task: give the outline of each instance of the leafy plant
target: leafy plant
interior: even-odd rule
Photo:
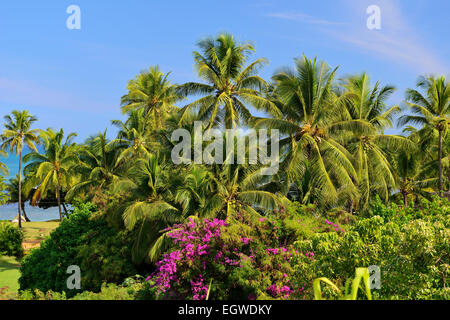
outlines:
[[[315,300],[324,300],[322,294],[321,286],[321,282],[328,284],[331,288],[337,292],[341,300],[358,300],[358,292],[363,283],[364,287],[363,290],[368,300],[372,300],[372,296],[369,283],[369,273],[367,268],[357,268],[355,272],[355,277],[351,280],[347,280],[344,293],[332,282],[326,278],[321,278],[315,279],[313,283],[314,297]]]
[[[22,247],[22,242],[24,237],[23,232],[11,223],[7,222],[0,222],[0,256],[4,255],[9,256],[14,256],[20,258],[24,255],[24,251]]]

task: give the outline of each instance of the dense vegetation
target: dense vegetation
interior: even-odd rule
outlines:
[[[382,288],[372,293],[376,299],[448,299],[449,243],[450,136],[450,86],[444,77],[427,76],[418,78],[417,89],[407,89],[405,104],[389,106],[386,102],[395,90],[392,85],[372,84],[367,73],[337,79],[337,69],[305,56],[295,59],[293,68],[279,69],[268,82],[257,75],[267,59],[248,60],[255,51],[250,43],[238,43],[232,35],[222,34],[199,42],[193,59],[201,81],[176,85],[155,65],[130,81],[121,102],[126,121],[113,120],[111,124],[118,129],[117,137],[109,141],[106,130],[79,144],[73,142],[74,133],[66,135],[64,131],[30,129],[37,119],[25,111],[14,111],[7,117],[2,137],[2,149],[19,154],[19,168],[25,161],[24,172],[8,182],[9,197],[20,203],[28,201],[35,205],[52,196],[63,221],[58,229],[23,261],[20,283],[24,298],[45,298],[45,293],[33,293],[34,288],[48,293],[50,298],[102,298],[100,291],[111,297],[168,299],[172,298],[211,299],[313,299],[313,279],[325,276],[342,288],[346,279],[353,277],[356,268],[377,265],[382,269]],[[180,127],[195,135],[194,121],[202,121],[204,129],[233,129],[246,128],[280,130],[280,170],[272,176],[259,174],[267,163],[251,164],[173,164],[170,153],[177,143],[171,135]],[[71,264],[81,267],[84,293],[65,291],[66,270]],[[131,280],[121,286],[122,281],[137,274],[148,276],[147,281]],[[403,134],[385,134],[386,129],[393,127],[396,121]],[[226,144],[235,145],[238,141],[223,134]],[[33,151],[22,157],[23,146],[27,146]],[[323,290],[325,296],[336,297],[333,291]],[[255,109],[264,115],[256,118],[252,113]],[[18,205],[19,215],[23,214],[23,205]],[[42,145],[43,153],[38,152],[36,144]],[[239,155],[228,153],[235,161]],[[67,204],[75,206],[72,213]]]
[[[17,229],[12,223],[6,222],[0,222],[0,256],[14,256],[19,258],[22,257],[24,252],[22,247],[23,235],[22,231]]]

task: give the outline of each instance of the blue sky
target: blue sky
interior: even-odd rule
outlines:
[[[86,0],[57,1],[51,0],[32,1],[17,0],[0,2],[0,115],[8,114],[14,108],[27,109],[39,117],[39,128],[64,128],[66,132],[79,132],[78,141],[82,141],[88,136],[108,127],[111,119],[123,119],[119,104],[128,80],[132,78],[141,70],[157,64],[165,71],[172,71],[171,80],[176,83],[197,80],[193,67],[192,52],[197,41],[203,37],[223,31],[231,32],[242,41],[254,41],[257,51],[253,58],[266,57],[271,62],[261,73],[267,80],[280,67],[292,65],[293,59],[303,54],[325,60],[332,66],[340,66],[339,76],[365,71],[370,73],[374,81],[396,85],[398,90],[391,100],[392,104],[402,102],[406,87],[413,87],[418,76],[425,73],[450,74],[450,47],[448,34],[450,3],[446,0],[386,0],[382,1],[370,0],[273,1],[269,0],[242,1],[158,1],[130,0],[126,1]],[[81,30],[67,30],[66,25],[66,8],[73,3],[81,8]],[[366,8],[374,4],[381,8],[381,30],[368,30]]]

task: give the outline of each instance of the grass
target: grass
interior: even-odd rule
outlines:
[[[18,261],[17,261],[15,257],[11,257],[1,256],[0,259],[0,297],[5,296],[5,298],[12,297],[16,293],[19,288],[18,279],[20,275],[20,265]],[[3,290],[3,295],[1,294]]]
[[[60,222],[58,221],[50,221],[48,222],[31,222],[23,223],[24,238],[24,242],[35,241],[39,240],[40,241],[44,240],[53,230],[57,228]]]
[[[13,257],[0,256],[0,300],[3,298],[12,298],[17,292],[19,288],[18,279],[20,276],[20,263]],[[59,226],[60,221],[51,221],[47,222],[31,222],[23,223],[24,239],[22,245],[24,248],[26,254],[32,248],[38,247],[41,241],[45,239],[51,232]]]

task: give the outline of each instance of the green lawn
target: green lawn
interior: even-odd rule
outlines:
[[[46,222],[28,222],[23,224],[24,236],[24,242],[31,241],[42,240],[46,237],[55,229],[56,229],[60,222],[58,221],[50,221]]]
[[[0,299],[14,296],[19,288],[18,279],[20,275],[20,263],[13,257],[0,256]],[[26,253],[32,248],[39,246],[40,242],[44,239],[59,225],[60,221],[51,221],[47,222],[28,222],[23,224],[24,237],[23,246]],[[2,289],[7,287],[7,289],[2,291]]]
[[[20,270],[19,272],[20,267],[19,263],[15,257],[11,257],[1,256],[0,259],[0,292],[2,291],[1,289],[7,287],[5,293],[10,296],[15,294],[19,288],[18,279],[20,275]]]

